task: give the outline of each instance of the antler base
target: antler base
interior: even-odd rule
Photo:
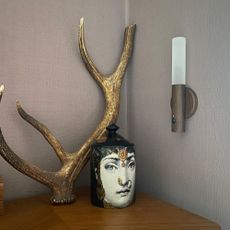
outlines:
[[[76,199],[76,197],[73,190],[73,186],[71,185],[65,185],[63,186],[57,186],[56,188],[52,189],[52,193],[53,195],[50,199],[51,203],[55,205],[64,204],[69,204],[73,203]]]

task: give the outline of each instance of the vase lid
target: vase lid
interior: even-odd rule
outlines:
[[[95,146],[101,146],[99,147],[106,146],[131,146],[135,145],[131,143],[126,140],[120,135],[116,133],[119,128],[115,123],[111,123],[106,129],[107,129],[107,139],[103,142],[96,142],[92,145]]]

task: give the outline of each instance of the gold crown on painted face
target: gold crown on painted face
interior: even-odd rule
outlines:
[[[126,148],[119,150],[118,155],[119,158],[122,162],[122,167],[126,166],[125,165],[125,160],[126,160],[128,155],[127,148]]]

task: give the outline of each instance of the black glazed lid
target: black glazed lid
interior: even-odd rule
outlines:
[[[107,138],[105,142],[96,142],[91,145],[94,146],[111,146],[133,146],[135,145],[131,143],[126,140],[120,135],[115,132],[120,128],[115,124],[114,123],[110,125],[106,128],[107,130]]]

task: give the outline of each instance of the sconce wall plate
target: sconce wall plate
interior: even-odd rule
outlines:
[[[194,115],[197,109],[198,105],[198,99],[196,94],[192,89],[187,87],[183,84],[180,84],[176,85],[172,85],[172,90],[171,107],[172,115],[171,128],[173,132],[185,132],[185,119],[187,119]]]

